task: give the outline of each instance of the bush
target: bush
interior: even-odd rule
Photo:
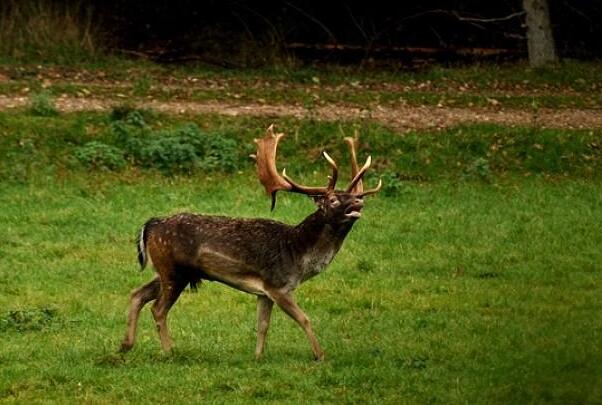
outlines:
[[[91,141],[82,146],[75,149],[75,156],[81,163],[90,168],[114,170],[122,170],[126,165],[126,161],[124,157],[124,152],[119,148],[96,141]]]
[[[173,128],[153,131],[146,121],[154,118],[151,113],[125,105],[113,108],[110,117],[108,136],[103,137],[106,143],[94,141],[76,149],[76,157],[88,167],[104,168],[111,170],[122,169],[128,160],[138,166],[158,169],[168,174],[181,173],[191,173],[199,169],[209,171],[233,171],[237,166],[238,153],[236,141],[220,133],[208,133],[200,130],[195,124],[189,123]]]
[[[151,133],[137,145],[138,150],[130,150],[132,154],[143,166],[156,167],[163,171],[170,173],[177,172],[190,172],[196,169],[211,170],[221,170],[230,171],[236,169],[237,155],[236,142],[220,134],[210,134],[203,132],[194,124],[188,124],[172,130],[167,130]]]
[[[381,179],[383,183],[382,193],[386,196],[396,196],[402,193],[403,187],[403,183],[396,172],[387,171],[382,174]]]
[[[33,94],[30,98],[30,103],[29,110],[30,114],[37,116],[46,117],[51,117],[56,116],[59,114],[57,109],[49,93],[44,92]]]
[[[464,175],[467,178],[477,178],[484,181],[491,181],[492,177],[492,173],[490,167],[489,160],[483,157],[479,157],[474,159],[466,169]]]
[[[138,160],[143,166],[150,167],[155,167],[163,171],[171,173],[178,171],[185,171],[189,172],[198,167],[199,158],[193,145],[189,143],[183,142],[182,138],[175,136],[160,136],[155,139],[151,139],[141,146],[140,150],[136,152],[138,155]]]
[[[202,169],[233,171],[237,165],[237,142],[230,138],[227,138],[220,134],[208,135],[210,134],[205,134],[205,142],[203,146],[202,153],[203,159],[201,165]]]

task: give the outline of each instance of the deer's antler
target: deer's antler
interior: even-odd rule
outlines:
[[[371,165],[371,156],[369,156],[361,169],[359,169],[357,161],[355,146],[358,136],[356,131],[354,138],[348,137],[344,138],[344,140],[349,146],[350,150],[352,174],[352,178],[351,182],[347,188],[346,192],[354,194],[360,197],[376,193],[382,188],[382,182],[380,178],[377,187],[364,191],[362,179],[365,173]]]
[[[344,138],[345,143],[347,143],[350,149],[351,165],[351,174],[353,180],[358,175],[359,169],[357,161],[356,152],[355,146],[358,135],[356,130],[354,138],[348,137]],[[360,177],[354,187],[349,186],[347,191],[354,193],[359,193],[363,191],[363,185],[362,181]]]
[[[275,134],[273,124],[268,128],[264,137],[259,139],[254,139],[257,146],[257,152],[255,156],[257,167],[258,177],[265,188],[267,193],[271,195],[272,201],[271,210],[275,207],[277,191],[284,190],[313,196],[326,194],[334,189],[337,180],[338,172],[337,166],[333,159],[324,151],[324,156],[332,168],[332,176],[329,177],[329,183],[327,187],[310,187],[299,184],[286,175],[285,169],[279,176],[276,166],[276,156],[279,139],[285,135],[283,133]]]
[[[276,199],[276,192],[280,190],[290,190],[293,186],[278,174],[275,163],[278,143],[280,139],[285,134],[275,134],[273,130],[273,125],[269,126],[264,137],[259,139],[254,139],[257,146],[257,153],[253,156],[256,161],[257,171],[260,181],[264,186],[267,193],[271,195],[272,201],[272,211],[274,207]]]

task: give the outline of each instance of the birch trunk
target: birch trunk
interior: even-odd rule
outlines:
[[[523,6],[526,13],[527,37],[529,61],[531,67],[540,67],[557,62],[557,58],[554,40],[551,27],[548,3],[547,0],[523,0]]]

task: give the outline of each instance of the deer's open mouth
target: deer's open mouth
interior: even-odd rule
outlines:
[[[361,216],[361,212],[360,212],[363,206],[363,203],[358,203],[356,204],[350,205],[345,211],[345,216],[349,218],[360,218]]]

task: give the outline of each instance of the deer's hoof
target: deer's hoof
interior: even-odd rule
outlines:
[[[123,342],[120,347],[119,350],[120,353],[125,353],[131,350],[133,346],[134,345],[128,342]]]
[[[324,360],[325,358],[325,353],[323,352],[319,352],[321,353],[314,354],[314,360],[318,362],[320,362]]]

